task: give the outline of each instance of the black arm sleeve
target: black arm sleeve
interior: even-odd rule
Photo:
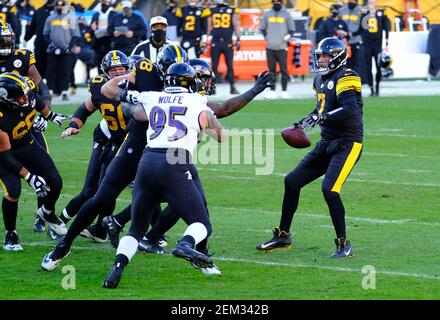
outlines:
[[[358,105],[355,91],[349,90],[350,91],[345,91],[339,94],[337,98],[339,103],[340,103],[341,107],[331,111],[323,114],[323,122],[327,123],[336,124],[343,122],[346,119],[352,116],[358,112]]]
[[[41,80],[37,85],[39,90],[39,94],[43,100],[50,100],[51,98],[49,89],[43,80]]]
[[[35,107],[35,109],[39,112],[45,108],[45,104],[44,99],[39,95],[41,94],[36,94],[35,97],[36,102]]]
[[[94,112],[90,112],[86,107],[84,101],[77,109],[73,115],[73,118],[77,118],[80,119],[85,125],[87,118]]]
[[[10,150],[5,150],[7,151],[0,152],[0,163],[7,169],[11,172],[18,175],[20,171],[23,167],[23,164],[14,156],[12,154]]]

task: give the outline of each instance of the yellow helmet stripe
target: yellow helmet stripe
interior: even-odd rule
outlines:
[[[177,56],[177,62],[184,62],[182,58],[181,51],[180,53],[180,48],[175,44],[172,45],[174,46]]]
[[[112,53],[114,61],[115,60],[119,59],[118,58],[116,51],[113,51]]]
[[[9,74],[4,74],[0,76],[4,77],[14,80],[20,84],[20,85],[24,87],[28,87],[29,86],[20,79],[19,78]]]

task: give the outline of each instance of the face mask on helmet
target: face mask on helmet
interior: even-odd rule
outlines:
[[[112,78],[126,74],[129,69],[129,64],[127,56],[123,53],[117,50],[113,50],[115,51],[111,51],[105,55],[101,64],[101,69],[104,74],[110,78]]]
[[[0,102],[6,105],[10,109],[18,111],[30,108],[34,106],[34,99],[29,85],[26,80],[22,77],[16,74],[10,73],[4,73],[0,78]]]
[[[186,88],[190,92],[196,92],[197,90],[196,75],[194,69],[189,65],[185,63],[176,63],[171,65],[167,71],[165,78],[165,87],[166,87],[165,91],[172,93],[182,91],[181,88]]]
[[[2,28],[0,32],[0,56],[6,57],[11,55],[13,52],[15,48],[15,34],[10,30]]]
[[[346,49],[344,44],[340,41],[336,39],[332,38],[326,38],[321,41],[318,46],[314,53],[315,65],[315,72],[316,72],[322,75],[325,75],[335,71],[342,66],[346,64],[347,58]],[[328,62],[323,61],[328,57]],[[321,62],[318,60],[323,56]]]

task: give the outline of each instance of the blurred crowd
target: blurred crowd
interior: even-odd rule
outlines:
[[[88,76],[90,70],[100,65],[105,54],[112,49],[118,49],[128,56],[134,54],[144,56],[154,61],[158,51],[164,45],[173,41],[179,42],[191,58],[200,57],[207,49],[207,38],[211,36],[210,56],[213,70],[216,75],[220,58],[223,54],[227,67],[227,73],[216,78],[218,83],[225,79],[230,85],[230,93],[236,94],[233,60],[234,52],[240,50],[240,17],[239,9],[234,7],[226,0],[204,1],[189,0],[183,7],[175,0],[168,0],[166,10],[158,17],[146,17],[140,12],[135,10],[136,5],[129,1],[100,0],[94,8],[92,13],[84,8],[80,4],[68,3],[64,0],[47,0],[38,10],[29,5],[29,0],[19,0],[14,4],[8,0],[0,0],[0,19],[8,23],[13,29],[16,35],[17,46],[26,46],[26,42],[34,38],[34,48],[37,68],[47,83],[53,95],[68,99],[68,90],[75,94],[76,88],[73,70],[77,61],[82,61],[86,67]],[[348,65],[360,74],[363,82],[369,84],[372,96],[379,95],[379,84],[383,73],[388,77],[393,70],[384,68],[383,60],[390,57],[382,54],[387,51],[390,22],[383,10],[377,9],[376,0],[347,0],[337,1],[330,7],[329,16],[324,18],[316,27],[317,31],[315,48],[325,37],[337,37],[346,44],[349,54]],[[287,57],[285,53],[295,30],[292,18],[286,8],[287,2],[282,0],[273,0],[271,9],[267,10],[262,17],[259,28],[266,40],[266,50],[269,70],[274,71],[280,69],[283,97],[287,99],[287,83],[290,79],[287,70]],[[275,99],[275,82],[268,96]],[[375,80],[372,71],[373,59],[377,70]]]

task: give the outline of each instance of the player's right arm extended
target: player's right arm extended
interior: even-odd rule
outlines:
[[[61,133],[61,139],[72,135],[77,135],[80,131],[80,130],[84,125],[87,119],[96,109],[90,96],[87,100],[78,107],[73,116],[72,120],[66,129]]]

